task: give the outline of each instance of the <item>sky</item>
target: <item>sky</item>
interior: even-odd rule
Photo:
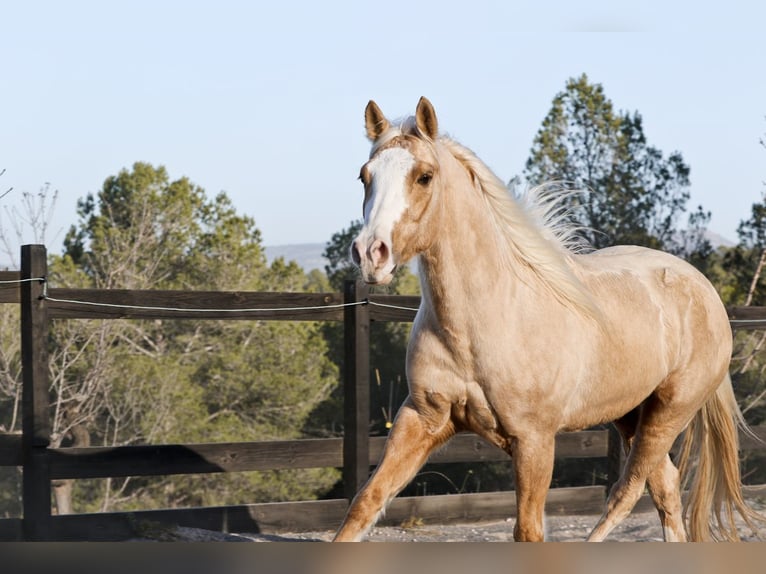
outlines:
[[[52,253],[60,253],[64,234],[77,220],[77,200],[100,189],[105,179],[139,160],[166,167],[172,180],[186,176],[212,196],[225,190],[239,212],[254,217],[265,245],[323,243],[361,216],[362,189],[356,177],[369,152],[363,124],[364,105],[373,98],[390,118],[412,115],[419,97],[425,94],[435,106],[441,129],[470,148],[505,181],[522,172],[535,136],[554,98],[569,78],[584,74],[600,85],[617,109],[642,114],[647,142],[668,154],[678,150],[691,168],[690,208],[699,205],[712,212],[711,230],[736,241],[736,227],[766,190],[766,150],[758,143],[766,134],[766,3],[751,1],[555,1],[518,2],[473,0],[403,1],[244,2],[39,0],[5,3],[0,13],[0,171],[0,194],[0,221],[8,236],[25,193],[37,194],[45,185],[59,194],[43,239],[23,231],[22,243],[42,240]]]

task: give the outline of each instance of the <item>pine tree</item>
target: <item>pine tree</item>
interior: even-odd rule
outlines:
[[[709,252],[710,246],[703,233],[710,216],[701,207],[691,214],[688,229],[678,229],[678,218],[687,210],[690,169],[678,151],[666,157],[656,148],[648,145],[643,129],[643,120],[639,113],[616,112],[600,84],[591,84],[585,74],[567,81],[565,90],[557,95],[535,138],[524,173],[529,185],[539,185],[548,182],[584,191],[568,199],[571,214],[576,223],[582,226],[589,242],[596,248],[619,244],[634,244],[663,249],[686,256]]]
[[[62,437],[66,426],[85,425],[94,443],[107,445],[270,440],[301,437],[314,408],[328,397],[338,382],[338,371],[331,361],[318,323],[303,322],[186,320],[114,321],[64,321],[55,323],[52,366],[56,403],[67,407],[56,411],[57,437]],[[51,262],[51,282],[62,286],[143,289],[301,291],[308,279],[298,265],[279,260],[268,266],[254,219],[238,214],[224,193],[211,199],[187,178],[171,180],[164,168],[136,162],[133,167],[107,179],[98,194],[88,194],[79,204],[80,221],[66,236],[64,254]],[[75,489],[75,510],[240,503],[319,496],[338,479],[335,469],[111,480],[98,484],[83,480]]]

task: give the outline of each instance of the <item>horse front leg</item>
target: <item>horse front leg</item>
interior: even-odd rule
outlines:
[[[410,481],[427,460],[431,452],[454,435],[456,429],[448,416],[440,417],[443,422],[435,429],[432,417],[426,418],[417,411],[409,396],[396,416],[391,432],[387,440],[381,460],[372,476],[352,501],[343,523],[336,534],[334,541],[360,541],[383,512],[386,506]]]
[[[514,540],[518,542],[544,541],[544,507],[553,472],[555,444],[555,435],[549,436],[527,436],[515,439],[511,447],[511,453],[514,463],[516,483],[517,517],[514,533]]]

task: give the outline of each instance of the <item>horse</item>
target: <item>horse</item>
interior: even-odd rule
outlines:
[[[636,246],[619,246],[589,251],[578,248],[577,231],[562,214],[561,202],[542,192],[516,197],[472,151],[440,132],[436,112],[427,98],[419,99],[414,117],[390,122],[373,100],[365,108],[365,128],[373,148],[359,175],[364,187],[363,224],[349,251],[366,284],[388,284],[399,266],[416,257],[422,296],[407,345],[406,368],[409,393],[398,412],[375,471],[353,499],[334,541],[361,541],[395,495],[407,485],[431,454],[458,432],[471,431],[507,452],[513,460],[517,507],[515,541],[544,541],[544,505],[552,477],[556,434],[613,422],[620,432],[627,455],[625,465],[588,540],[601,542],[631,511],[646,487],[657,509],[666,541],[739,539],[733,516],[738,512],[752,529],[761,517],[743,500],[738,455],[738,427],[745,427],[729,378],[732,335],[727,313],[713,285],[693,266],[668,253]],[[685,434],[676,466],[669,454],[678,435]],[[682,505],[681,488],[688,488],[688,499]]]

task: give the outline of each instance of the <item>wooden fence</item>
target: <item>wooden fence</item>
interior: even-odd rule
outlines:
[[[23,375],[22,435],[0,435],[0,466],[22,466],[23,519],[0,519],[0,540],[118,540],[130,538],[156,522],[225,531],[264,532],[337,528],[351,499],[379,458],[386,437],[369,437],[370,389],[369,339],[371,321],[412,321],[419,297],[374,295],[361,283],[347,282],[344,293],[277,293],[108,290],[58,288],[46,285],[47,255],[43,245],[23,245],[21,272],[0,272],[0,303],[21,304],[21,348]],[[337,438],[214,444],[192,444],[70,448],[50,448],[50,404],[47,345],[50,321],[66,319],[115,319],[198,319],[320,321],[343,321],[345,342],[344,405],[344,437]],[[246,504],[234,506],[84,514],[54,515],[52,511],[51,480],[307,468],[332,467],[343,469],[344,499]],[[601,512],[609,483],[617,479],[622,449],[615,431],[593,430],[559,435],[556,445],[556,457],[608,458],[609,468],[607,485],[550,489],[546,509],[551,514],[593,514]],[[413,516],[434,522],[502,518],[516,514],[513,491],[396,498],[389,507],[384,523],[398,523]],[[459,434],[429,462],[466,462],[507,460],[507,454],[473,435]],[[729,312],[736,328],[766,329],[766,308],[737,308]],[[759,442],[743,435],[742,448],[761,448]],[[766,427],[758,427],[757,434],[766,439]],[[764,487],[749,487],[762,493]]]

